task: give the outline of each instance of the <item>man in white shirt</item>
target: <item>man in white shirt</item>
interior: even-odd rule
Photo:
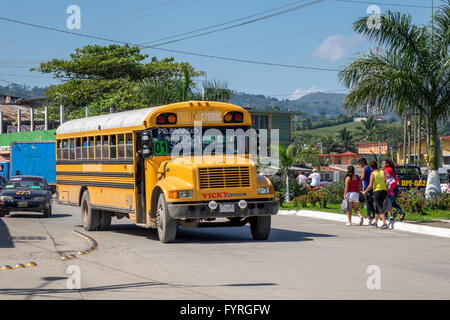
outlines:
[[[317,187],[320,183],[320,175],[317,171],[317,169],[313,169],[313,173],[311,174],[310,174],[309,178],[311,182],[310,185],[312,187]]]
[[[301,186],[305,186],[307,183],[307,179],[306,175],[304,171],[303,170],[297,178],[298,182]]]

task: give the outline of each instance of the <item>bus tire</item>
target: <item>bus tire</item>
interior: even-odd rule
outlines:
[[[112,219],[112,215],[111,212],[105,211],[101,211],[100,215],[100,219],[99,230],[105,231],[110,229]]]
[[[98,211],[91,208],[90,199],[88,191],[84,191],[81,202],[81,209],[83,224],[84,229],[87,231],[92,231],[97,230],[100,224],[100,214]]]
[[[254,240],[267,240],[270,234],[271,226],[271,216],[257,216],[255,217],[251,217],[250,220],[250,225],[251,233],[253,237]]]
[[[174,242],[176,238],[177,224],[175,220],[170,217],[168,210],[168,206],[163,193],[160,193],[158,200],[156,212],[156,221],[159,239],[163,243],[167,243]]]
[[[46,218],[50,217],[52,214],[52,208],[50,204],[49,207],[43,211],[43,217]]]
[[[10,212],[6,211],[1,210],[0,213],[0,217],[5,217],[3,216],[10,214],[8,213]]]

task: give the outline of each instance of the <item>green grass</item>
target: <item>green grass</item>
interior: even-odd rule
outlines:
[[[314,136],[323,136],[328,135],[335,136],[338,131],[344,129],[342,128],[346,128],[354,134],[355,134],[360,131],[357,129],[361,126],[361,122],[351,122],[347,123],[334,126],[320,128],[308,130],[304,130],[298,131],[296,132],[306,133],[310,134]]]
[[[450,220],[450,210],[432,209],[434,210],[426,210],[423,215],[418,214],[406,213],[405,221],[412,221],[423,222],[437,220]],[[309,204],[306,208],[300,207],[294,207],[292,203],[284,203],[280,206],[280,210],[305,210],[320,211],[334,213],[342,214],[340,204],[327,204],[326,208],[313,207]],[[364,217],[366,214],[366,210],[367,209],[363,208],[360,211]],[[356,214],[353,210],[353,216],[356,216]]]
[[[333,126],[314,129],[309,130],[305,130],[295,131],[298,133],[306,133],[310,134],[314,136],[323,136],[328,135],[335,136],[337,132],[345,128],[352,133],[353,136],[357,136],[360,132],[359,128],[362,126],[362,123],[359,121],[355,122],[351,122],[337,125]],[[397,122],[393,124],[400,127],[403,126],[398,122]]]

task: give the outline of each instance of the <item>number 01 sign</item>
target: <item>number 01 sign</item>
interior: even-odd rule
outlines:
[[[154,141],[153,144],[154,155],[167,155],[168,153],[168,145],[167,141]]]

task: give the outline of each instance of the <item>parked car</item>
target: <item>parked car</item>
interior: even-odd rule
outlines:
[[[4,187],[0,194],[0,217],[7,215],[12,211],[27,211],[42,212],[44,217],[50,217],[52,213],[51,199],[56,190],[55,186],[49,186],[44,178],[39,176],[13,176],[4,186]]]
[[[0,175],[0,193],[1,191],[4,187],[8,180],[3,176]]]
[[[397,183],[399,187],[400,191],[405,191],[409,189],[415,189],[413,188],[424,189],[426,186],[427,176],[423,175],[420,169],[421,168],[417,166],[407,165],[399,165],[395,166],[395,170],[397,178]]]

